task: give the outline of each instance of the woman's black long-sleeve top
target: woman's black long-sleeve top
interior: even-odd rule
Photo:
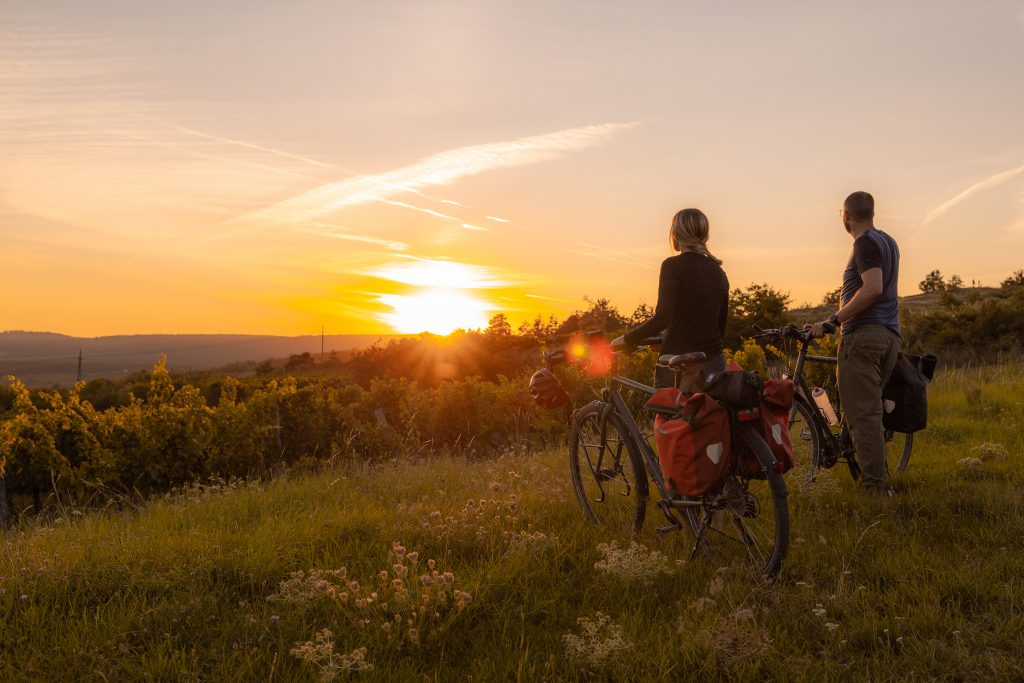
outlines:
[[[684,252],[668,258],[661,265],[658,299],[654,316],[625,335],[623,340],[630,346],[643,339],[664,332],[661,354],[678,354],[700,351],[705,353],[709,359],[722,352],[724,335],[728,310],[729,282],[724,270],[711,258],[697,252]]]

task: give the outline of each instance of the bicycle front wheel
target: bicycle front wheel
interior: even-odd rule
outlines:
[[[743,439],[767,469],[764,479],[749,479],[731,474],[720,491],[705,496],[702,525],[698,528],[698,542],[695,547],[703,549],[714,557],[722,556],[724,560],[744,563],[755,578],[772,578],[779,572],[788,550],[789,530],[788,491],[782,475],[769,465],[775,460],[762,437],[748,423],[737,423],[736,435]]]
[[[579,502],[588,518],[595,523],[625,534],[635,534],[642,528],[648,495],[648,483],[638,447],[632,440],[622,420],[606,403],[594,401],[574,413],[571,427],[569,449],[571,478]]]
[[[822,444],[822,436],[814,410],[799,394],[795,399],[793,413],[790,419],[790,438],[793,449],[794,465],[789,478],[808,485],[814,483],[821,460]]]

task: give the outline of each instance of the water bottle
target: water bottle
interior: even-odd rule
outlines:
[[[832,427],[838,423],[838,419],[830,400],[825,390],[820,387],[814,387],[812,391],[812,397],[817,406],[828,422]]]

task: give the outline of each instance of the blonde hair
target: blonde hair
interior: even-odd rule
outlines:
[[[707,244],[709,233],[709,222],[705,214],[696,208],[688,208],[680,211],[673,218],[669,235],[670,246],[675,250],[680,250],[684,247],[692,251],[703,254],[718,264],[722,264],[722,260],[717,258],[708,251]]]

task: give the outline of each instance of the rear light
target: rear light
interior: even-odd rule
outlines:
[[[738,420],[742,422],[747,422],[756,420],[760,417],[759,408],[753,408],[751,409],[737,411],[736,415]]]

